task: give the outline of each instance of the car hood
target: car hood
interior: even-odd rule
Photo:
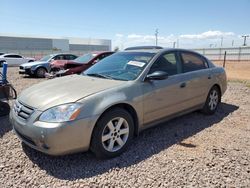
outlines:
[[[88,96],[98,92],[118,86],[125,83],[124,81],[104,79],[85,76],[79,75],[70,75],[72,76],[67,76],[50,80],[34,85],[27,89],[22,92],[18,98],[19,101],[33,108],[43,111],[54,106],[62,104],[74,102]]]
[[[22,64],[20,65],[24,67],[29,66],[34,66],[43,64],[47,64],[49,62],[43,61],[33,61],[35,62],[31,62]]]

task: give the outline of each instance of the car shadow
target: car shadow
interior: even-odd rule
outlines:
[[[7,133],[12,130],[12,126],[9,121],[9,116],[7,115],[0,117],[0,138],[1,138]]]
[[[222,103],[215,114],[211,116],[206,116],[199,112],[194,112],[160,124],[157,126],[144,131],[137,137],[133,141],[129,149],[120,156],[109,160],[99,160],[90,152],[81,153],[57,157],[50,156],[34,150],[22,143],[23,149],[26,154],[34,164],[38,165],[41,169],[45,170],[48,174],[60,179],[67,180],[74,180],[83,178],[87,178],[102,174],[112,169],[127,167],[138,163],[166,149],[175,144],[178,144],[184,147],[188,147],[190,150],[198,146],[188,143],[183,143],[183,140],[203,130],[212,126],[220,121],[239,108],[240,107],[226,103]]]
[[[21,75],[22,78],[29,79],[38,79],[36,80],[41,79],[45,79],[43,78],[39,78],[33,75]]]
[[[12,131],[12,127],[9,121],[9,115],[11,107],[10,106],[8,102],[2,102],[0,99],[0,138],[2,138],[4,134],[10,131],[11,129]]]

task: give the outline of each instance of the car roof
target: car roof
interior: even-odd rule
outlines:
[[[138,49],[132,50],[125,50],[121,52],[143,52],[156,53],[172,51],[178,51],[189,52],[198,54],[200,54],[194,51],[189,49],[173,48],[164,48],[162,49],[140,49],[136,50]]]
[[[129,47],[123,50],[127,50],[125,51],[130,50],[138,50],[153,49],[163,49],[163,47],[159,46],[136,46],[132,47]]]
[[[77,55],[70,53],[57,53],[53,54],[47,54],[50,56],[63,55],[72,55],[77,56]]]
[[[105,53],[115,53],[112,51],[92,51],[94,52],[85,53],[88,54],[97,54],[97,55]]]
[[[136,49],[132,50],[124,50],[120,52],[127,52],[125,53],[134,52],[146,52],[153,53],[157,53],[163,50],[161,49]]]
[[[109,53],[111,54],[116,52],[112,51],[94,51],[92,52],[88,52],[81,55],[79,55],[79,57],[84,56],[88,54],[96,54],[94,55],[98,56],[102,54]]]

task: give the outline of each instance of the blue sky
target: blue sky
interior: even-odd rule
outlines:
[[[1,22],[0,27],[0,33],[9,34],[34,35],[43,36],[66,37],[99,38],[112,39],[112,45],[122,48],[133,45],[145,45],[154,44],[155,39],[154,34],[157,27],[159,30],[159,44],[163,46],[172,46],[178,39],[180,47],[209,47],[207,46],[218,47],[221,45],[221,39],[223,36],[223,46],[232,46],[232,41],[234,46],[241,45],[243,41],[240,36],[243,34],[250,34],[250,0],[148,0],[126,0],[121,1],[117,0],[43,0],[39,1],[31,0],[0,0],[0,18]]]

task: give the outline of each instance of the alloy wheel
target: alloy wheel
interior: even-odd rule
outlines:
[[[218,105],[219,97],[217,90],[213,89],[215,90],[212,90],[209,96],[209,103],[208,103],[210,110],[214,110],[217,106]]]
[[[44,68],[39,68],[37,71],[37,76],[40,78],[44,77],[46,72]]]
[[[105,126],[103,130],[101,140],[102,138],[102,144],[105,150],[109,151],[110,152],[114,152],[120,150],[126,143],[128,139],[129,135],[129,127],[128,123],[125,119],[121,117],[117,117],[109,121]]]

